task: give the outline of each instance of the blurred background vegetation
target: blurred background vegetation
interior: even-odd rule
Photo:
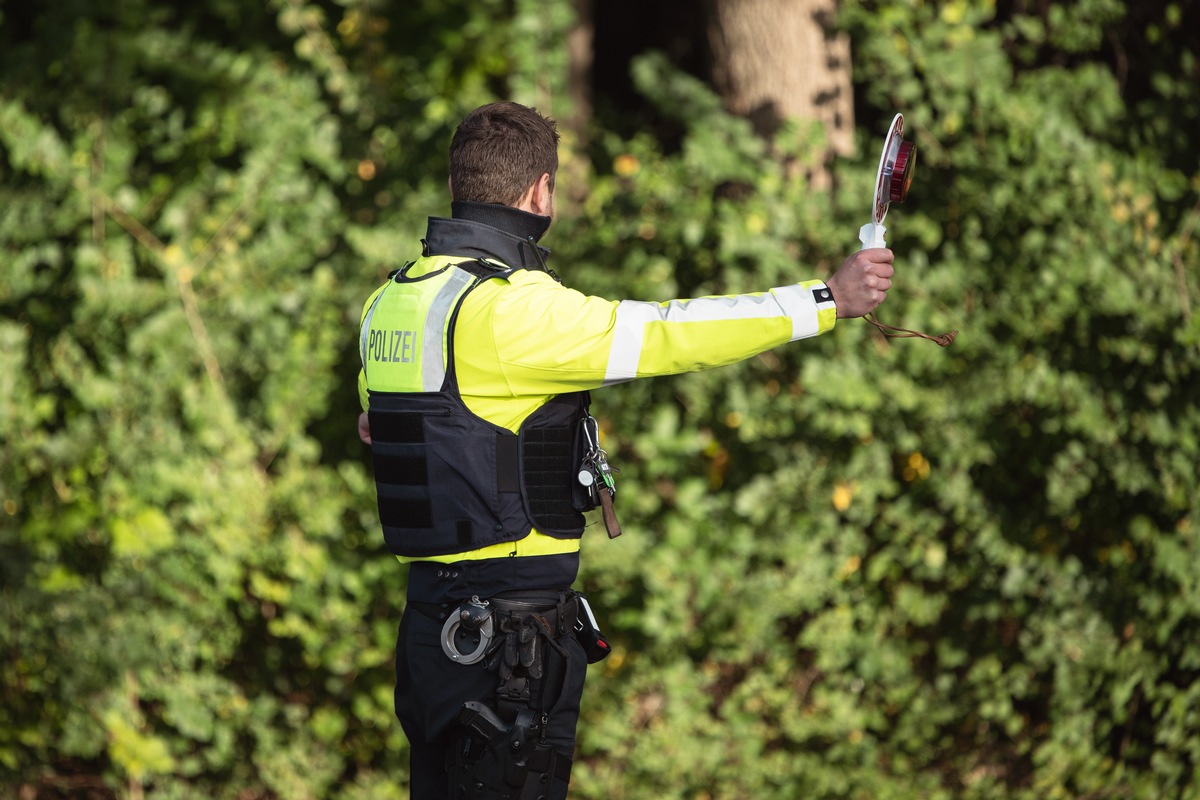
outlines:
[[[613,298],[660,299],[753,290],[829,274],[858,243],[886,123],[900,110],[920,155],[910,199],[887,217],[899,273],[882,321],[961,335],[952,347],[885,339],[861,321],[730,368],[607,389],[594,398],[613,462],[621,467],[622,539],[587,535],[582,580],[616,649],[589,677],[573,785],[574,798],[1200,798],[1200,243],[1200,2],[994,0],[225,0],[0,2],[0,797],[381,799],[407,797],[407,746],[392,714],[392,650],[405,574],[381,547],[367,457],[354,432],[359,304],[388,271],[414,254],[428,214],[447,214],[445,150],[457,119],[482,102],[511,97],[557,117],[564,132],[553,265],[570,285]]]

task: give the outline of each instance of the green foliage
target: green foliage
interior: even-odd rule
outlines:
[[[1199,479],[1200,318],[1196,317],[1200,170],[1189,132],[1200,117],[1193,4],[1011,3],[844,2],[839,19],[854,41],[860,155],[834,165],[833,192],[807,184],[804,169],[823,148],[823,132],[796,121],[763,142],[702,84],[649,53],[632,68],[637,87],[685,133],[669,151],[649,136],[565,130],[562,194],[572,199],[547,240],[568,283],[605,296],[657,299],[766,288],[833,272],[866,219],[880,132],[898,109],[920,151],[911,198],[887,217],[899,273],[882,321],[961,335],[952,347],[883,339],[861,321],[722,370],[621,386],[595,394],[611,459],[620,468],[623,538],[585,537],[582,581],[617,651],[593,672],[581,725],[573,797],[1198,798],[1200,679]],[[0,55],[0,794],[7,796],[405,797],[407,747],[392,714],[390,658],[404,575],[381,547],[367,463],[354,435],[357,310],[379,276],[412,253],[427,214],[444,214],[445,142],[461,113],[500,94],[565,118],[565,40],[571,3],[399,3],[209,0],[188,7],[148,0],[111,7],[62,2],[37,11],[2,6]]]
[[[843,19],[858,45],[856,68],[880,121],[903,109],[921,155],[911,201],[888,217],[900,272],[883,320],[929,330],[962,329],[952,348],[880,340],[862,325],[843,321],[829,340],[803,343],[718,372],[611,390],[601,397],[625,483],[653,487],[656,495],[625,502],[626,526],[645,541],[588,542],[585,584],[617,608],[619,652],[582,728],[586,785],[626,786],[598,797],[1195,797],[1196,598],[1199,363],[1194,316],[1198,169],[1195,157],[1144,145],[1165,138],[1131,124],[1118,79],[1095,51],[1122,23],[1122,7],[1108,2],[1050,8],[1047,17],[999,17],[989,4],[884,4],[844,7]],[[636,69],[644,90],[688,129],[679,155],[663,156],[647,141],[606,141],[612,175],[599,175],[587,218],[565,238],[594,291],[610,286],[613,253],[643,297],[736,290],[828,273],[866,213],[877,137],[863,137],[862,157],[840,165],[833,197],[789,181],[781,166],[813,143],[787,137],[765,149],[689,81],[649,58]],[[1176,118],[1195,120],[1200,104],[1192,91]],[[602,220],[634,218],[625,231]]]
[[[4,545],[0,762],[7,786],[152,788],[167,796],[231,796],[248,791],[283,797],[328,796],[351,775],[370,786],[374,770],[401,781],[400,740],[390,709],[391,575],[371,529],[371,488],[361,462],[324,451],[309,429],[338,409],[344,421],[354,392],[337,379],[360,286],[344,283],[351,261],[336,256],[345,223],[340,201],[348,170],[341,144],[344,127],[317,73],[249,41],[222,42],[227,29],[207,14],[238,10],[221,4],[184,13],[140,4],[105,12],[66,7],[29,20],[73,41],[48,65],[38,39],[9,28],[5,76],[40,62],[45,71],[6,83],[0,107],[4,184],[0,236],[7,265],[0,285],[6,383],[1,420]],[[86,85],[65,91],[58,83],[63,73]],[[255,23],[272,38],[272,17]]]

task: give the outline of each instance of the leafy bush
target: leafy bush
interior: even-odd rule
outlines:
[[[763,142],[698,82],[648,53],[633,68],[640,90],[685,133],[673,148],[601,119],[583,140],[566,131],[563,178],[573,205],[546,240],[567,283],[610,297],[649,299],[756,290],[833,272],[865,222],[880,132],[897,109],[920,150],[912,197],[887,217],[899,274],[880,316],[893,325],[962,332],[952,347],[885,339],[861,321],[732,367],[597,391],[606,445],[620,474],[622,539],[585,536],[582,582],[617,649],[593,674],[581,725],[575,797],[1195,798],[1200,705],[1197,561],[1200,331],[1195,311],[1200,168],[1187,132],[1197,118],[1194,3],[1141,6],[1096,0],[1026,11],[1025,4],[844,2],[840,22],[854,37],[860,154],[835,165],[831,191],[808,185],[803,168],[822,147],[822,131],[796,122]],[[444,213],[444,143],[461,112],[506,91],[560,116],[568,3],[263,4],[213,0],[184,9],[163,2],[5,10],[0,25],[0,504],[0,658],[0,787],[5,795],[397,798],[406,794],[406,743],[392,716],[390,657],[404,579],[379,539],[368,466],[353,434],[356,313],[377,278],[412,251],[427,213]]]

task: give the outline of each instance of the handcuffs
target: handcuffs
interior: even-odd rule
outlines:
[[[476,663],[484,658],[495,635],[495,625],[493,617],[493,611],[488,602],[475,595],[460,607],[457,614],[453,614],[448,617],[442,629],[440,641],[444,654],[456,663],[467,665]],[[457,636],[460,630],[464,628],[468,631],[478,632],[479,640],[473,651],[464,654],[458,647]]]

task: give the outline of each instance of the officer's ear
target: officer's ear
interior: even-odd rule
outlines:
[[[529,188],[529,210],[533,213],[544,216],[553,216],[553,190],[551,186],[551,177],[549,173],[543,173],[537,181]]]
[[[550,173],[544,173],[529,186],[513,206],[516,208],[531,213],[544,216],[553,216],[553,191],[550,186]]]

